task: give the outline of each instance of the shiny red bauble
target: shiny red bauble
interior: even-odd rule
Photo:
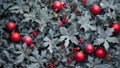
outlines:
[[[114,28],[114,33],[119,33],[120,31],[120,24],[116,23],[113,23],[111,26],[111,28]]]
[[[85,52],[88,54],[93,54],[94,50],[94,46],[91,44],[86,44],[85,47]]]
[[[12,32],[11,36],[10,37],[13,42],[18,42],[20,39],[20,34],[17,32]]]
[[[82,4],[85,5],[86,5],[87,1],[88,0],[82,0]]]
[[[90,9],[92,14],[94,15],[98,15],[101,11],[101,7],[100,6],[95,4],[96,5],[92,5],[91,9]]]
[[[104,58],[106,54],[106,51],[102,48],[98,48],[96,51],[95,56],[96,54],[96,57],[100,58]]]
[[[53,4],[53,10],[56,11],[61,11],[62,9],[62,3],[59,1],[55,1]]]
[[[6,27],[8,31],[12,31],[16,29],[16,24],[13,22],[8,22],[6,25]]]
[[[23,37],[22,41],[24,44],[25,42],[27,46],[28,44],[28,46],[32,44],[32,38],[29,36],[27,35]]]
[[[85,56],[83,52],[81,50],[80,52],[76,52],[75,56],[75,60],[79,62],[83,62],[85,58]]]

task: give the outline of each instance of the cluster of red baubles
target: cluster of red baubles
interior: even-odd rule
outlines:
[[[106,52],[103,48],[99,48],[95,51],[95,50],[94,46],[92,44],[89,44],[85,45],[85,49],[84,47],[85,52],[84,54],[84,52],[82,51],[77,51],[75,54],[75,60],[79,62],[83,62],[85,58],[85,54],[86,53],[86,54],[91,55],[95,52],[95,56],[96,54],[96,57],[100,58],[104,58],[106,54]]]
[[[52,6],[53,10],[58,12],[62,10],[62,7],[65,7],[66,9],[67,5],[65,2],[62,6],[62,3],[59,1],[55,1]],[[98,15],[101,11],[101,7],[99,5],[95,4],[91,6],[90,10],[93,15]],[[83,5],[86,5],[87,1],[88,0],[82,0]]]
[[[83,62],[85,58],[85,54],[86,53],[87,55],[91,55],[94,54],[95,51],[95,56],[99,58],[104,58],[106,54],[106,51],[102,48],[98,48],[95,50],[94,46],[92,44],[88,44],[86,45],[85,46],[84,50],[85,52],[85,53],[82,51],[79,51],[79,47],[78,49],[77,47],[73,49],[76,51],[75,56],[75,60],[79,62]],[[16,42],[20,41],[21,36],[19,32],[14,32],[14,31],[16,28],[16,24],[13,22],[8,22],[6,26],[7,30],[11,32],[12,32],[10,36],[11,40],[16,43]],[[59,1],[55,1],[52,6],[53,10],[57,12],[61,11],[62,9],[62,7],[67,8],[67,4],[65,2],[62,6],[62,3]],[[29,46],[30,48],[34,48],[34,44],[32,44],[33,42],[32,38],[29,36],[27,35],[23,37],[22,42]],[[95,4],[91,6],[90,10],[93,15],[97,15],[100,14],[101,10],[101,7],[99,5]],[[113,23],[111,26],[111,28],[114,28],[114,33],[119,33],[120,31],[120,24],[116,23]],[[59,27],[62,27],[64,23],[65,24],[67,22],[68,22],[66,15],[65,17],[64,15],[63,20],[62,18],[60,25],[59,23]],[[35,31],[34,30],[32,34],[35,36],[38,35],[38,31],[37,28]],[[82,4],[85,5],[86,5],[87,1],[88,0],[82,0]],[[54,65],[51,63],[49,65],[50,68],[53,68]],[[69,64],[71,60],[71,59],[69,57],[67,60]],[[83,40],[79,40],[79,43],[83,42]],[[62,48],[64,48],[64,45],[62,45]]]
[[[8,22],[6,25],[7,30],[11,32],[12,32],[10,36],[10,39],[13,40],[11,41],[15,43],[19,41],[20,41],[21,36],[19,32],[15,32],[16,26],[17,25],[13,22]],[[31,48],[33,48],[34,47],[32,43],[33,43],[32,40],[33,39],[29,36],[27,35],[23,37],[22,42],[24,43]],[[37,35],[35,33],[35,32],[33,34]]]

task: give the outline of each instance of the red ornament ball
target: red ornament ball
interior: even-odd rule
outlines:
[[[94,50],[94,46],[92,44],[89,44],[85,45],[85,52],[88,54],[93,54]]]
[[[85,57],[84,53],[81,51],[80,52],[76,52],[75,56],[75,60],[79,62],[80,62],[84,61]]]
[[[120,31],[120,24],[116,23],[113,23],[111,26],[111,28],[114,28],[114,33],[119,33]]]
[[[96,57],[100,58],[104,58],[106,54],[106,52],[103,48],[99,48],[97,49],[95,55],[96,53]]]
[[[28,46],[32,44],[32,38],[30,36],[26,35],[27,36],[24,36],[22,41],[24,44],[25,42],[27,46],[28,44]]]
[[[55,1],[53,4],[53,10],[57,11],[61,11],[62,9],[62,3],[59,1]]]
[[[101,7],[100,6],[95,4],[96,5],[92,5],[91,9],[90,9],[92,14],[94,15],[98,15],[101,11]]]
[[[82,0],[82,4],[85,5],[86,5],[87,1],[88,0]]]
[[[12,31],[16,29],[16,24],[13,22],[8,22],[6,25],[6,27],[8,31]]]
[[[17,32],[12,32],[11,36],[10,37],[13,42],[18,42],[20,39],[20,34]]]

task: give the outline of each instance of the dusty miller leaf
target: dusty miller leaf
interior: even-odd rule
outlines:
[[[68,47],[69,43],[69,39],[66,39],[64,45],[66,47]]]
[[[104,46],[107,51],[109,47],[109,44],[106,40],[104,43]]]
[[[18,64],[22,62],[23,62],[23,61],[25,57],[25,56],[26,55],[22,54],[18,56],[14,63],[14,64]]]
[[[119,43],[118,39],[115,37],[107,37],[107,41],[113,43]]]
[[[93,44],[95,45],[99,45],[103,43],[104,43],[104,39],[100,38],[97,38],[96,41],[95,39]]]

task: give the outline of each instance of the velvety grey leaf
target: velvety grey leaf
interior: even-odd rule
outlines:
[[[115,37],[107,37],[107,39],[105,39],[109,42],[114,43],[119,43],[118,39]]]
[[[50,29],[49,32],[51,38],[55,37],[54,36],[54,33],[52,29]]]
[[[104,43],[104,46],[107,51],[109,47],[109,44],[106,40]]]
[[[39,29],[42,33],[45,27],[46,27],[46,23],[42,21],[41,20],[42,24],[39,23],[40,25]]]
[[[43,43],[44,47],[47,47],[49,44],[49,42],[45,42]]]
[[[29,65],[27,65],[27,68],[40,68],[40,65],[37,63],[33,63]]]
[[[61,64],[59,64],[57,68],[63,68],[65,67]]]
[[[114,68],[110,65],[106,64],[101,64],[103,65],[95,65],[95,67],[93,68],[106,68],[104,67],[109,68]]]
[[[6,63],[4,60],[0,59],[0,64],[2,64]]]
[[[61,36],[59,40],[60,41],[64,41],[66,37],[67,38],[66,36]]]
[[[101,61],[101,59],[96,58],[94,62],[95,64],[99,64]]]
[[[68,47],[69,43],[69,39],[66,39],[64,45],[66,47]]]
[[[22,49],[22,45],[17,44],[16,46],[15,44],[16,49],[20,50],[21,51]]]
[[[76,15],[73,13],[72,12],[70,19],[68,19],[68,22],[72,22],[76,19]]]
[[[113,33],[114,29],[112,28],[107,28],[107,30],[105,32],[107,36],[109,36],[113,35]]]
[[[49,45],[48,49],[50,53],[53,53],[53,45]]]
[[[101,38],[97,38],[96,41],[95,39],[93,45],[99,45],[103,43],[104,41],[105,40]]]
[[[14,44],[10,44],[10,46],[6,49],[10,50],[8,49],[14,49]]]
[[[105,30],[104,32],[103,28],[99,27],[101,28],[98,28],[99,37],[101,38],[105,38],[109,35],[106,35]]]
[[[22,62],[23,62],[23,61],[25,57],[25,56],[26,55],[22,54],[18,56],[14,63],[14,64],[18,64]]]
[[[105,1],[107,0],[102,0],[102,2],[100,4],[101,7],[104,8],[108,8],[109,6],[109,2]]]
[[[89,56],[88,57],[88,61],[91,63],[93,63],[93,57]]]
[[[10,56],[9,52],[5,50],[3,52],[8,59],[9,61],[13,61],[11,57]]]
[[[50,40],[47,36],[46,38],[45,36],[44,41],[50,41]]]
[[[30,8],[28,7],[30,6],[24,5],[23,9],[25,12],[29,12]]]
[[[21,9],[21,7],[17,5],[14,5],[16,6],[12,6],[12,7],[8,9],[11,10],[16,10]]]
[[[70,35],[77,35],[78,34],[76,26],[76,24],[72,24],[68,29]]]
[[[32,50],[32,55],[37,59],[41,58],[40,57],[39,52],[35,47],[33,51]]]
[[[76,43],[74,44],[78,45],[78,41],[76,37],[74,36],[69,36],[70,39],[72,43]]]
[[[30,56],[30,57],[27,58],[32,62],[38,62],[36,58],[35,60],[35,57]]]
[[[68,31],[65,27],[61,27],[60,30],[61,34],[66,35],[68,35]]]
[[[41,58],[46,57],[47,52],[45,51],[47,50],[41,52],[41,57],[43,57]]]
[[[22,46],[24,51],[25,50],[27,49],[27,45],[24,43]]]

